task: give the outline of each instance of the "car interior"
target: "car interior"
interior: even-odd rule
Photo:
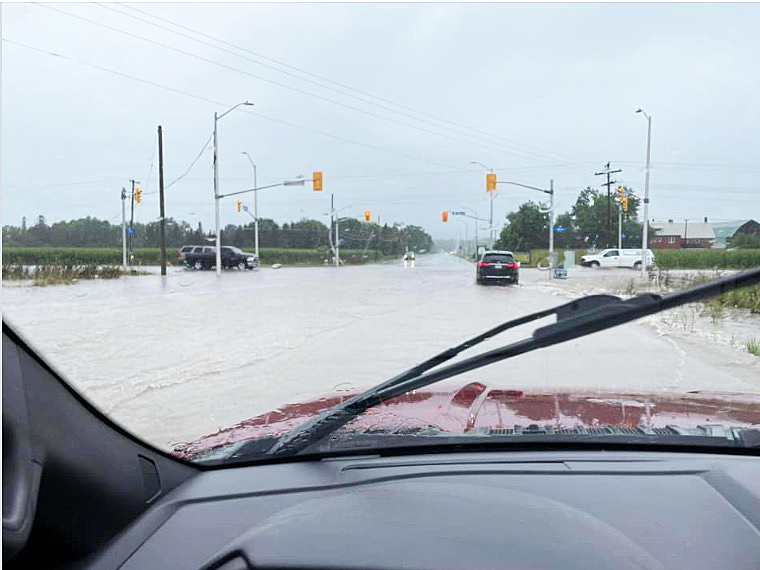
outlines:
[[[152,569],[168,568],[241,570],[251,568],[673,568],[756,568],[760,559],[760,463],[756,448],[693,446],[686,449],[579,443],[516,447],[500,442],[471,449],[446,447],[400,448],[308,456],[217,467],[189,463],[140,441],[107,418],[66,383],[5,321],[3,325],[3,561],[6,568]]]

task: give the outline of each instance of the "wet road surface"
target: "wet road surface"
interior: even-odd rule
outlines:
[[[546,271],[522,269],[520,286],[476,286],[473,264],[445,253],[419,257],[413,269],[396,263],[353,267],[263,268],[256,272],[227,271],[219,279],[214,273],[171,268],[165,280],[156,275],[51,287],[3,287],[3,315],[61,374],[100,408],[129,430],[164,449],[281,406],[321,396],[370,387],[444,349],[503,321],[565,302],[561,283],[548,283]],[[521,356],[445,381],[453,386],[476,380],[506,388],[538,390],[572,389],[681,392],[695,390],[760,392],[760,359],[695,339],[676,338],[644,323],[634,323]],[[534,327],[553,322],[551,318],[509,331],[474,350],[478,352],[529,336]],[[597,279],[586,271],[577,278]]]

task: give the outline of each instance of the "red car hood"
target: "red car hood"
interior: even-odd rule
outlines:
[[[454,434],[461,434],[480,428],[510,428],[516,425],[527,426],[533,424],[549,425],[560,428],[607,426],[630,427],[642,426],[656,428],[671,425],[688,428],[706,424],[721,424],[727,427],[760,427],[760,394],[753,395],[717,392],[693,392],[685,394],[644,394],[601,392],[535,393],[491,388],[483,383],[469,383],[458,390],[422,391],[407,393],[368,410],[343,429],[361,431],[372,429],[394,430],[429,426]],[[175,448],[175,455],[189,459],[200,453],[233,443],[283,435],[356,394],[341,394],[285,406]]]

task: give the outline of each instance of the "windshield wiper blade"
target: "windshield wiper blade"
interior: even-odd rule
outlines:
[[[281,438],[266,454],[277,456],[295,455],[343,426],[368,409],[406,393],[454,376],[518,355],[614,327],[648,315],[760,283],[760,267],[748,271],[667,295],[643,294],[624,301],[615,296],[603,295],[587,296],[563,305],[511,320],[446,351],[331,409]],[[534,330],[531,337],[469,358],[427,373],[430,369],[452,358],[467,349],[506,330],[551,315],[557,315],[557,322]]]

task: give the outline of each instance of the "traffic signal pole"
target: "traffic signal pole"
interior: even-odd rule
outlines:
[[[127,265],[127,252],[126,229],[126,215],[125,211],[126,189],[122,188],[121,194],[122,208],[122,267],[124,271],[126,271]]]
[[[622,249],[622,208],[619,208],[618,217],[618,250]]]
[[[140,183],[132,179],[130,181],[132,185],[131,198],[131,211],[129,228],[130,228],[129,244],[130,264],[131,266],[131,257],[134,252],[134,213],[135,191],[135,183]]]

